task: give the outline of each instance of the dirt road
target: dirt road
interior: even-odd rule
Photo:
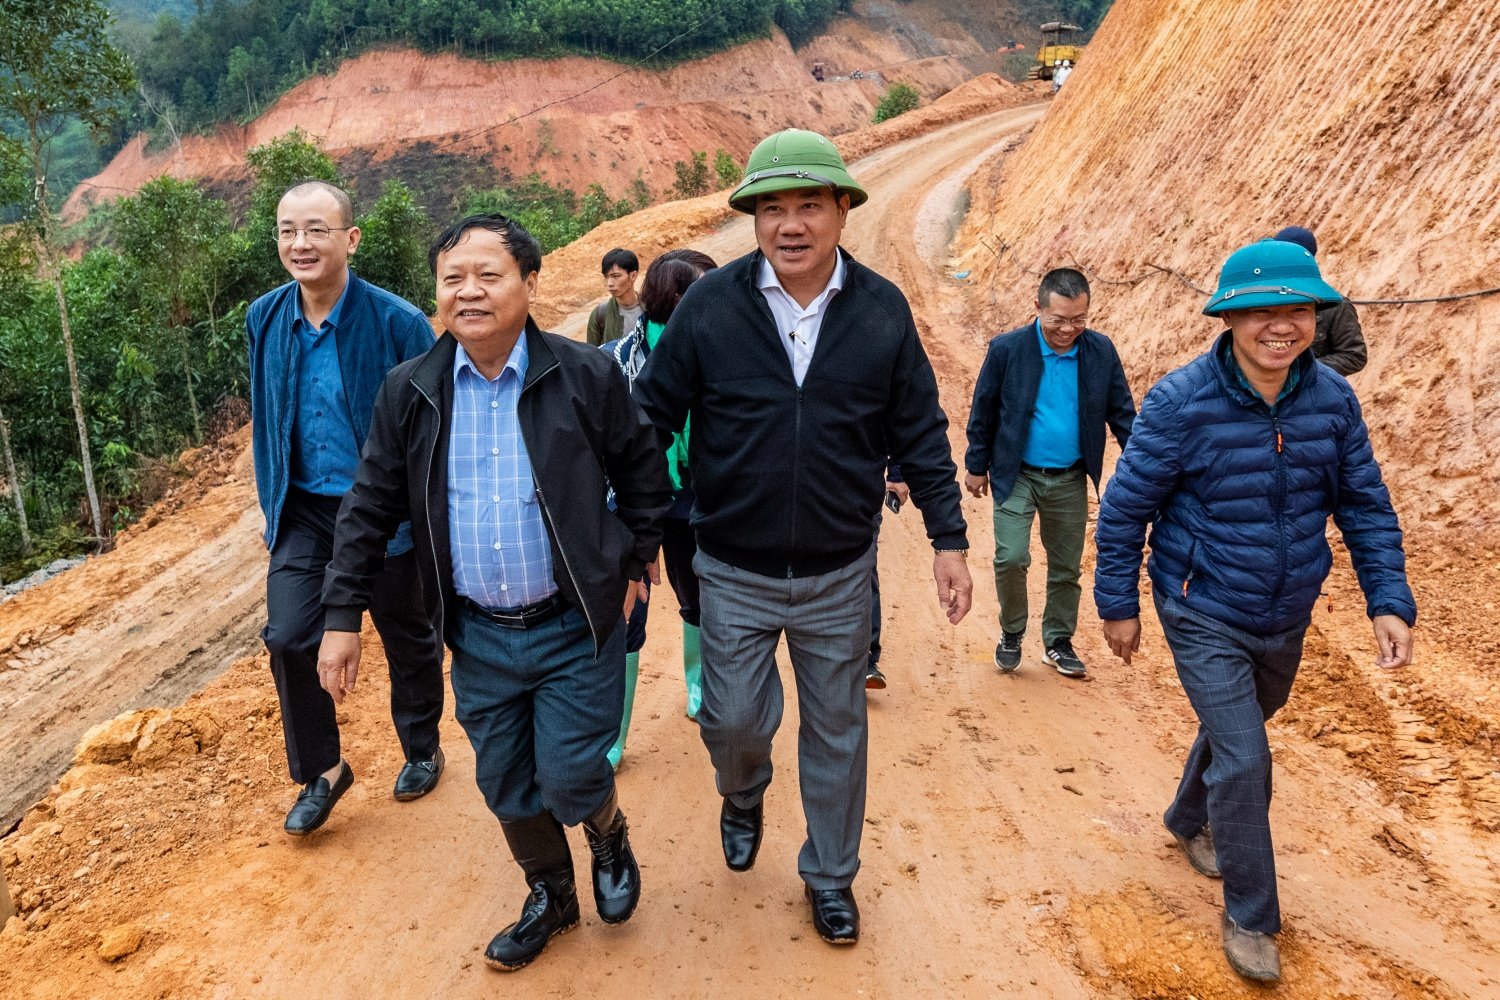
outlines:
[[[1248,989],[1226,969],[1218,945],[1219,886],[1192,873],[1159,825],[1193,729],[1154,623],[1133,668],[1107,662],[1086,586],[1077,647],[1094,669],[1091,683],[1069,682],[1044,666],[1033,642],[1019,674],[999,677],[990,661],[996,632],[988,501],[967,501],[977,608],[957,629],[940,616],[930,581],[931,554],[915,510],[885,519],[880,552],[888,690],[871,696],[870,797],[858,892],[865,932],[857,948],[832,950],[811,933],[794,864],[803,829],[795,784],[793,704],[778,744],[765,843],[752,873],[728,873],[718,850],[712,771],[683,706],[668,588],[659,590],[620,790],[644,873],[645,901],[629,925],[608,929],[590,915],[530,969],[507,978],[485,968],[479,955],[490,935],[514,918],[522,885],[472,782],[472,757],[451,719],[444,728],[451,769],[432,797],[396,805],[387,790],[400,759],[385,710],[378,646],[367,648],[366,682],[343,712],[348,756],[360,778],[325,832],[306,842],[287,841],[277,829],[289,798],[273,695],[262,659],[244,660],[173,716],[153,717],[155,742],[125,731],[101,742],[96,765],[75,771],[3,848],[15,891],[37,928],[13,923],[0,938],[0,995],[473,997],[513,992],[552,997],[1252,997],[1489,997],[1500,991],[1495,838],[1484,796],[1422,791],[1406,750],[1434,746],[1379,713],[1403,681],[1372,677],[1367,635],[1346,563],[1336,569],[1339,612],[1318,616],[1301,685],[1271,738],[1280,764],[1275,815],[1281,869],[1286,979],[1274,992]],[[907,289],[939,372],[956,450],[986,332],[963,324],[971,290],[933,264],[959,192],[952,178],[1024,130],[1041,112],[1024,109],[989,116],[885,150],[854,166],[872,200],[852,214],[845,245]],[[140,950],[113,966],[95,956],[100,933],[125,922],[144,932]],[[753,245],[747,222],[739,219],[697,245],[725,261]],[[1480,767],[1445,730],[1433,736],[1451,768]],[[1041,572],[1034,571],[1034,615],[1040,612]]]

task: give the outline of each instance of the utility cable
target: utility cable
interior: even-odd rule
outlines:
[[[1132,278],[1116,279],[1107,278],[1091,267],[1078,260],[1071,250],[1066,255],[1076,268],[1088,274],[1090,278],[1106,285],[1133,286],[1160,274],[1168,275],[1204,297],[1210,297],[1213,293],[1202,288],[1176,269],[1148,261],[1143,264],[1148,270]],[[1381,299],[1347,299],[1353,306],[1392,306],[1452,302],[1500,294],[1500,286],[1471,291],[1437,296]],[[999,261],[1007,251],[1012,257],[1013,266],[1025,273],[1039,277],[1045,273],[1026,266],[1019,261],[1012,245],[996,237],[994,247],[981,238],[978,243],[988,249]]]

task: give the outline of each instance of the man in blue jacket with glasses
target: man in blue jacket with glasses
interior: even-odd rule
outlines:
[[[1150,525],[1150,575],[1155,606],[1181,681],[1200,723],[1177,793],[1163,820],[1196,871],[1224,881],[1223,949],[1233,970],[1251,980],[1278,981],[1281,963],[1274,936],[1281,926],[1269,815],[1272,761],[1264,724],[1289,698],[1312,611],[1333,561],[1324,531],[1330,514],[1343,535],[1373,623],[1379,668],[1395,669],[1410,662],[1416,608],[1406,577],[1401,531],[1353,390],[1340,374],[1315,362],[1310,351],[1318,309],[1340,301],[1308,251],[1292,243],[1265,239],[1229,256],[1204,314],[1222,318],[1228,327],[1208,352],[1163,378],[1148,393],[1099,510],[1095,599],[1111,650],[1127,664],[1140,645],[1138,573]]]
[[[333,554],[334,523],[343,495],[351,489],[378,390],[388,371],[400,362],[423,355],[435,341],[425,314],[398,296],[361,279],[349,266],[361,240],[348,194],[334,185],[313,179],[292,186],[280,199],[274,233],[281,260],[292,280],[252,302],[247,317],[254,465],[270,560],[267,581],[267,622],[263,634],[280,703],[290,775],[303,788],[283,824],[286,834],[303,837],[322,826],[355,777],[342,754],[334,702],[319,683],[316,662],[325,622],[321,594],[325,570]],[[385,649],[390,670],[392,715],[405,759],[392,791],[396,800],[421,798],[437,785],[444,762],[437,731],[443,703],[442,647],[419,581],[409,526],[404,525],[387,550],[371,614]]]

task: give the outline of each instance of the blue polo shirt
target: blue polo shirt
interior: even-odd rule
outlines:
[[[300,351],[297,363],[297,393],[292,437],[290,486],[320,496],[342,496],[352,488],[359,461],[359,448],[341,374],[335,331],[341,319],[351,281],[347,283],[332,311],[319,328],[314,329],[302,313],[299,293],[294,299],[293,324],[294,341]]]
[[[1079,375],[1078,344],[1076,340],[1067,352],[1059,354],[1046,342],[1038,319],[1034,324],[1042,355],[1042,373],[1022,460],[1025,465],[1047,468],[1065,468],[1081,460],[1078,385]]]

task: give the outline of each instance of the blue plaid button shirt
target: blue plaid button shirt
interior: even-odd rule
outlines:
[[[544,599],[556,592],[550,544],[536,494],[532,468],[518,421],[517,406],[528,365],[526,337],[523,331],[499,376],[489,381],[476,368],[461,345],[457,349],[453,370],[454,390],[448,464],[449,527],[453,577],[456,593],[488,608],[515,609]]]

